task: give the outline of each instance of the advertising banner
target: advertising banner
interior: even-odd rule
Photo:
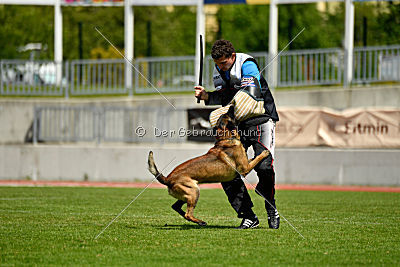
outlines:
[[[350,109],[342,111],[337,111],[324,108],[283,108],[278,111],[280,116],[280,120],[277,124],[277,146],[282,147],[326,146],[344,148],[400,148],[400,110],[396,109],[382,109],[368,108]]]
[[[277,122],[276,135],[276,143],[277,147],[306,147],[325,146],[341,148],[400,148],[400,109],[380,108],[361,108],[338,111],[326,108],[281,108],[278,111],[281,121]],[[194,110],[189,110],[189,127],[196,129],[203,129],[206,134],[209,126],[208,120],[209,114],[215,109],[198,109]],[[193,136],[188,139],[192,141],[203,141],[212,142],[214,139],[208,136]]]

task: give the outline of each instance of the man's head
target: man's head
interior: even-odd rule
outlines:
[[[235,50],[231,42],[226,40],[217,40],[213,45],[211,52],[211,55],[215,63],[222,71],[226,71],[230,69],[234,63],[236,55]]]

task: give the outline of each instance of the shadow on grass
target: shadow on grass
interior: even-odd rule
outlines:
[[[180,225],[170,224],[166,224],[163,226],[155,226],[159,229],[168,230],[182,230],[201,229],[234,229],[234,227],[232,226],[212,225],[200,226],[201,225],[193,224],[184,224]]]
[[[165,224],[164,226],[154,225],[155,228],[166,230],[186,230],[197,229],[201,230],[214,229],[229,229],[238,230],[240,229],[236,229],[236,226],[218,225],[213,225],[201,226],[194,224],[184,224],[180,225],[170,224]],[[268,229],[263,227],[262,227],[258,227],[251,230],[264,229]]]
[[[200,226],[196,224],[183,224],[179,225],[175,224],[166,224],[162,226],[159,224],[155,224],[151,225],[151,226],[158,229],[167,230],[185,230],[200,229],[198,230],[207,229],[235,229],[235,227],[233,226],[210,225],[204,226]],[[131,229],[137,229],[141,227],[139,227],[130,225],[126,225],[125,227]]]

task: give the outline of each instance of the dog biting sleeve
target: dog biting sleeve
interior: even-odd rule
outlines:
[[[210,120],[211,127],[215,127],[220,116],[228,112],[229,108],[230,108],[231,104],[229,104],[227,105],[222,107],[215,110],[210,113],[209,122]]]
[[[232,100],[229,104],[223,107],[219,108],[215,110],[210,113],[210,123],[212,127],[215,127],[218,120],[221,115],[228,112],[230,106],[234,106],[234,115],[236,120],[240,122],[249,118],[254,117],[261,115],[265,113],[264,105],[264,101],[257,99],[253,97],[245,90],[239,90],[236,94]]]

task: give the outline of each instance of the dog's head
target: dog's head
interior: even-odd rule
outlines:
[[[233,138],[240,139],[238,133],[236,121],[234,117],[234,110],[232,106],[231,106],[228,111],[228,112],[220,116],[217,122],[215,127],[216,131],[216,139],[219,140],[228,139]]]

